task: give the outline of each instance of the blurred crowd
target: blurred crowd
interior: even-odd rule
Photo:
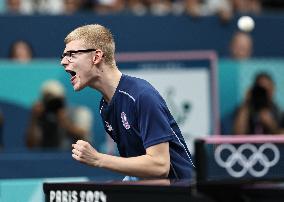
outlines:
[[[161,16],[166,15],[189,15],[195,17],[218,15],[222,21],[226,22],[233,18],[235,14],[252,15],[257,15],[265,11],[273,10],[273,12],[284,9],[284,1],[278,0],[0,0],[0,13],[4,15],[70,15],[78,13],[92,13],[105,15],[118,14],[122,15],[128,13],[141,16],[144,15],[149,14]],[[247,59],[253,56],[254,43],[250,33],[236,31],[236,32],[232,34],[231,40],[228,44],[229,55],[232,59],[241,60]],[[19,38],[10,45],[9,58],[14,61],[23,63],[28,62],[32,59],[37,57],[37,55],[33,49],[31,42],[23,39]]]
[[[159,15],[163,15],[172,14],[176,15],[185,14],[196,16],[218,15],[223,19],[229,19],[235,13],[245,13],[258,14],[264,10],[269,10],[271,9],[276,10],[284,7],[284,2],[280,0],[0,0],[0,8],[2,13],[13,14],[46,14],[50,15],[71,14],[82,12],[93,12],[99,14],[131,13],[138,15],[150,14]]]

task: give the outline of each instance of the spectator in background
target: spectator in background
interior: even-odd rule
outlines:
[[[261,0],[231,0],[232,2],[232,8],[234,13],[243,13],[256,14],[260,14],[262,10],[262,5],[260,1]]]
[[[283,122],[281,119],[281,113],[279,109],[273,99],[275,87],[273,80],[269,74],[265,73],[259,73],[256,77],[252,87],[248,91],[246,95],[245,99],[241,106],[239,107],[234,120],[233,130],[234,134],[276,134],[281,133],[283,126]]]
[[[6,11],[4,12],[8,13],[13,14],[18,14],[22,13],[21,2],[21,0],[6,0]]]
[[[126,5],[124,0],[92,0],[93,9],[96,14],[109,14],[118,13],[124,11]]]
[[[253,50],[253,41],[250,35],[244,32],[239,32],[239,31],[235,33],[234,33],[230,43],[230,55],[232,59],[241,60],[248,59],[251,57]]]
[[[195,17],[201,16],[201,8],[202,6],[200,0],[185,0],[181,2],[184,4],[184,10],[185,14]]]
[[[31,45],[27,42],[23,40],[18,40],[13,43],[10,48],[10,52],[9,56],[11,60],[18,62],[25,63],[30,61],[33,57],[33,51]]]
[[[231,1],[229,0],[177,0],[172,2],[172,13],[176,15],[184,14],[189,15],[194,17],[207,16],[211,16],[215,15],[219,16],[221,20],[225,22],[229,21],[232,17],[232,10]]]
[[[231,0],[205,0],[203,4],[202,12],[204,16],[217,15],[219,16],[221,20],[225,22],[230,20],[231,19],[233,15],[232,10]]]
[[[81,9],[83,6],[84,1],[80,0],[64,0],[64,4],[63,11],[64,14],[68,14],[69,15],[74,14],[81,11]]]
[[[13,14],[18,14],[22,15],[22,14],[26,15],[29,14],[33,14],[33,10],[32,6],[34,2],[35,1],[29,0],[6,0],[5,2],[5,6],[4,13]]]
[[[33,105],[32,110],[31,117],[27,131],[26,143],[29,148],[40,148],[51,149],[49,148],[57,149],[66,150],[71,148],[71,144],[76,142],[76,140],[81,139],[90,141],[90,137],[92,121],[92,117],[91,113],[87,108],[83,107],[79,107],[71,109],[66,106],[66,102],[64,90],[63,86],[58,81],[54,80],[48,80],[43,84],[42,88],[42,92],[41,99]]]
[[[126,6],[129,11],[134,14],[140,16],[144,15],[148,12],[148,8],[147,8],[145,0],[144,1],[142,0],[127,0],[126,2]]]
[[[158,16],[162,16],[170,14],[172,11],[172,4],[171,0],[147,0],[147,4],[149,5],[150,14],[151,13]]]
[[[36,14],[34,13],[45,14],[49,14],[53,15],[60,14],[64,13],[64,0],[22,0],[24,8],[29,11],[30,14]]]
[[[29,14],[27,15],[36,14],[48,14],[52,15],[65,14],[73,14],[81,10],[81,9],[86,2],[88,0],[6,0],[6,13],[19,14]]]

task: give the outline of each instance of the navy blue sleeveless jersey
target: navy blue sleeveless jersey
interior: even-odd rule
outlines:
[[[146,81],[138,78],[128,76],[123,74],[112,99],[108,104],[103,98],[100,103],[100,112],[104,125],[105,129],[107,132],[117,144],[119,152],[122,157],[133,157],[143,155],[145,154],[148,147],[165,142],[169,142],[171,166],[168,178],[173,179],[187,179],[191,178],[191,171],[194,166],[192,161],[191,156],[186,144],[177,124],[166,105],[165,101],[154,87]]]

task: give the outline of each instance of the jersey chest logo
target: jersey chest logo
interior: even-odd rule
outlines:
[[[113,129],[111,125],[106,121],[105,122],[106,126],[108,131],[113,131]]]
[[[123,125],[125,128],[126,129],[128,130],[130,128],[130,124],[128,122],[125,112],[122,112],[121,115],[121,117]]]

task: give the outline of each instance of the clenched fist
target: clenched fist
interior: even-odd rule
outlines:
[[[72,157],[76,160],[82,163],[84,163],[91,166],[99,167],[100,153],[93,147],[87,142],[82,140],[78,140],[75,144],[72,144],[73,149],[72,150]]]

